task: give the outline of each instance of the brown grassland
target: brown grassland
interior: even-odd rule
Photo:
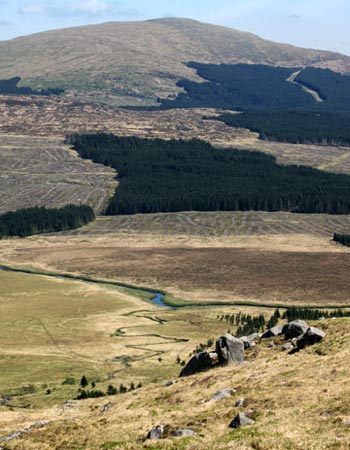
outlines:
[[[38,236],[23,240],[15,239],[4,242],[0,251],[0,260],[10,265],[32,266],[47,270],[80,274],[116,280],[126,283],[164,290],[175,297],[199,301],[233,301],[278,304],[320,305],[324,304],[343,305],[349,302],[349,282],[348,275],[350,267],[349,250],[331,241],[333,231],[346,232],[349,228],[348,216],[294,215],[286,213],[252,213],[195,213],[140,215],[126,217],[100,218],[94,223],[77,231],[65,233],[61,236]]]

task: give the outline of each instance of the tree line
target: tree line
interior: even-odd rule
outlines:
[[[88,158],[116,169],[120,183],[106,210],[107,215],[185,211],[189,210],[206,211],[245,211],[249,210],[272,211],[288,211],[302,213],[348,214],[350,210],[350,175],[327,173],[310,167],[277,165],[274,157],[260,152],[253,152],[234,149],[218,149],[203,141],[196,139],[188,141],[176,140],[144,139],[133,137],[118,137],[108,134],[96,134],[94,135],[73,135],[68,139],[82,158]]]
[[[93,210],[90,206],[80,205],[68,205],[58,209],[47,209],[44,207],[37,207],[21,209],[11,212],[6,213],[0,216],[0,238],[16,236],[20,237],[24,237],[36,234],[61,231],[78,228],[86,224],[95,219],[95,215]]]
[[[282,318],[286,319],[290,322],[298,319],[307,320],[318,320],[324,318],[328,318],[337,317],[335,318],[344,317],[350,317],[350,311],[346,310],[338,309],[332,311],[328,311],[310,308],[304,308],[290,307],[283,313]]]
[[[185,92],[181,93],[173,100],[166,99],[160,100],[161,108],[173,108],[206,107],[244,110],[247,109],[275,109],[312,106],[314,100],[298,86],[287,81],[288,77],[299,68],[292,68],[274,67],[262,65],[240,64],[231,65],[227,64],[204,64],[191,61],[188,66],[197,70],[198,75],[208,81],[200,83],[185,79],[180,80],[177,85],[183,88]]]
[[[344,234],[334,233],[333,238],[334,241],[342,244],[346,246],[350,246],[350,235],[348,234]]]
[[[280,142],[287,142],[295,144],[339,145],[350,146],[350,114],[342,112],[289,111],[266,111],[262,112],[254,111],[246,111],[241,114],[233,114],[227,113],[220,115],[217,119],[225,123],[230,126],[244,128],[259,133],[259,138],[263,140],[270,140]]]

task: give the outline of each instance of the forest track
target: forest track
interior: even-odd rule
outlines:
[[[322,103],[324,100],[320,97],[319,93],[313,90],[299,82],[296,79],[304,69],[302,69],[298,71],[291,74],[287,81],[291,83],[301,87],[306,93],[312,96],[317,103]]]

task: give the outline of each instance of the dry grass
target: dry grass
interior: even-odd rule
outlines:
[[[349,382],[350,371],[348,363],[350,338],[347,319],[322,322],[322,326],[328,334],[322,343],[292,356],[280,351],[279,347],[269,350],[264,342],[246,356],[248,361],[244,366],[220,369],[180,380],[173,386],[166,388],[160,386],[158,382],[137,391],[110,399],[111,410],[103,414],[99,412],[108,399],[83,401],[74,407],[74,411],[63,412],[57,408],[53,411],[29,412],[26,419],[34,421],[39,418],[53,420],[46,427],[23,434],[20,438],[7,443],[6,448],[20,450],[28,449],[57,450],[121,448],[131,450],[151,449],[178,450],[247,450],[251,449],[268,450],[273,449],[282,450],[291,449],[346,450],[350,444],[350,428],[343,421],[349,418],[348,404],[350,399]],[[174,428],[192,428],[198,433],[196,437],[188,439],[167,439],[160,441],[142,441],[149,429],[158,424],[166,424]],[[246,399],[244,408],[253,410],[256,421],[254,425],[236,430],[230,430],[227,425],[239,410],[233,406],[238,397]],[[216,403],[202,401],[209,398],[219,389],[228,387],[238,389],[232,399],[226,399]],[[14,425],[20,414],[14,411],[10,420],[11,413],[4,413],[6,429]]]

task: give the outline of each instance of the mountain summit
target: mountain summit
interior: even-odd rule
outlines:
[[[81,98],[106,101],[113,104],[154,104],[157,97],[165,97],[176,94],[181,90],[175,85],[180,78],[199,79],[194,70],[185,65],[190,61],[209,63],[254,63],[287,66],[310,66],[325,67],[342,72],[350,72],[350,57],[332,52],[304,49],[268,41],[251,34],[220,26],[207,24],[188,19],[167,18],[136,22],[114,22],[45,32],[0,42],[0,79],[18,76],[22,78],[22,85],[37,88],[59,87]]]

